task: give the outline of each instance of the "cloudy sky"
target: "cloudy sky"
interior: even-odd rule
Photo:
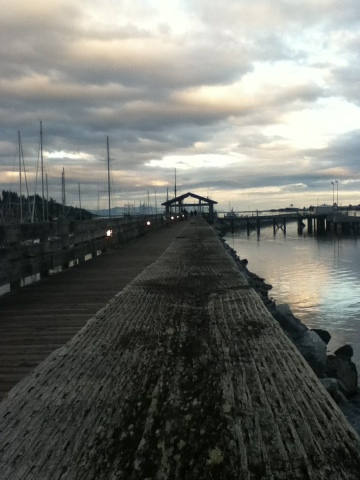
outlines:
[[[240,210],[314,205],[333,202],[333,183],[341,205],[360,204],[359,158],[360,154],[360,4],[357,0],[146,0],[30,0],[0,0],[0,153],[1,189],[19,190],[17,134],[20,130],[30,193],[34,193],[39,146],[39,119],[43,124],[44,168],[48,177],[49,195],[61,202],[61,171],[65,169],[67,205],[78,205],[79,184],[83,208],[107,207],[106,136],[110,141],[111,174],[114,205],[144,202],[158,203],[174,195],[174,171],[176,167],[178,195],[190,191],[219,201],[219,210]],[[41,193],[40,172],[36,189]]]

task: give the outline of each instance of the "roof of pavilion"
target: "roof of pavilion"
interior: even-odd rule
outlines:
[[[215,201],[205,197],[200,196],[190,192],[187,193],[176,197],[161,204],[164,206],[169,206],[176,203],[176,204],[181,203],[185,199],[189,197],[191,197],[200,201],[206,204],[211,205],[213,205],[219,203]]]

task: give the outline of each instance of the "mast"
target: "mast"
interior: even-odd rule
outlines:
[[[109,138],[107,135],[107,158],[108,176],[108,211],[109,219],[111,216],[111,200],[110,181],[110,155],[109,142]]]
[[[79,199],[80,215],[80,220],[82,220],[82,214],[81,199],[80,183],[79,181],[78,186]]]
[[[65,171],[63,166],[62,179],[62,201],[63,217],[65,217],[65,206],[66,202],[65,191]]]
[[[22,149],[21,148],[21,140],[20,131],[18,131],[18,139],[19,159],[19,172],[20,192],[20,223],[24,222],[23,221],[22,201],[22,176],[21,157],[22,156],[21,153]]]
[[[44,185],[44,171],[43,152],[43,137],[42,126],[42,122],[40,119],[40,148],[41,168],[42,188],[42,209],[43,213],[42,218],[43,216],[43,223],[45,220],[45,204]]]
[[[29,215],[31,220],[31,202],[27,180],[26,170],[23,151],[22,143],[21,138],[20,131],[18,132],[19,142],[19,160],[20,182],[20,204],[21,222],[23,219],[23,209],[22,188],[22,170],[24,176],[27,196],[28,210],[27,215]]]
[[[176,167],[175,169],[175,190],[174,188],[175,195],[175,199],[177,195],[177,191],[176,178]]]
[[[178,197],[177,196],[177,192],[176,177],[176,167],[175,170],[175,191],[174,189],[175,193],[175,197],[174,198]],[[175,213],[177,209],[176,206],[176,202],[175,204]]]
[[[46,172],[46,220],[49,221],[49,205],[48,188],[48,175]]]

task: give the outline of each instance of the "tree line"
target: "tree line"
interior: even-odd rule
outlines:
[[[0,196],[0,223],[18,223],[23,222],[25,223],[47,221],[54,221],[60,218],[65,218],[73,220],[84,220],[93,218],[95,215],[86,210],[76,207],[63,205],[58,203],[52,197],[48,200],[42,198],[39,194],[33,195],[25,196],[9,190],[3,190]]]

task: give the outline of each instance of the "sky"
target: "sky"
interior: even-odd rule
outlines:
[[[42,194],[41,165],[39,161],[40,124],[42,120],[44,178],[48,177],[48,195],[61,203],[62,172],[64,168],[67,205],[94,209],[107,207],[107,140],[109,136],[112,206],[144,203],[158,204],[174,196],[175,168],[178,195],[190,192],[216,200],[218,211],[297,207],[325,204],[354,205],[360,204],[360,61],[360,3],[356,0],[150,0],[31,0],[0,0],[0,190],[20,190],[18,135],[20,131],[23,154],[21,179],[24,194],[25,169],[29,192]]]

